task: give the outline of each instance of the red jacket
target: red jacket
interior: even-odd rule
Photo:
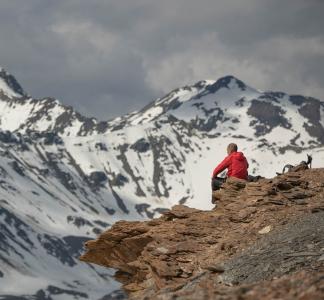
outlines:
[[[234,177],[242,179],[246,179],[248,178],[248,174],[247,170],[249,165],[245,157],[242,152],[233,152],[229,155],[214,169],[212,177],[216,177],[216,176],[227,168],[228,170],[227,176],[230,177]]]

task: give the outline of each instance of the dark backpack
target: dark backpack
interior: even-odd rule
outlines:
[[[277,175],[281,175],[287,172],[295,172],[308,169],[311,168],[312,160],[312,156],[307,154],[307,161],[302,161],[297,165],[294,166],[290,164],[286,164],[283,168],[282,173],[276,172]]]

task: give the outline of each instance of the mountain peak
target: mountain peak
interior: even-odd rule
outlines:
[[[228,75],[218,79],[217,81],[212,84],[208,86],[208,90],[212,93],[214,93],[218,91],[219,89],[224,88],[230,89],[231,88],[235,86],[236,86],[242,90],[246,90],[247,87],[245,83],[240,80],[232,75]]]
[[[4,68],[0,67],[0,94],[1,92],[5,95],[10,98],[14,97],[18,98],[27,96],[27,95],[19,83],[14,76],[7,72]]]

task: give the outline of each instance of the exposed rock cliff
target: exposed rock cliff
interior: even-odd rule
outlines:
[[[255,183],[246,183],[229,179],[223,189],[218,193],[217,209],[210,211],[203,211],[180,205],[175,206],[158,219],[145,222],[118,222],[109,230],[100,235],[97,240],[89,241],[85,244],[87,250],[80,260],[118,269],[116,276],[130,297],[136,299],[270,299],[277,297],[284,299],[323,299],[324,293],[324,169],[314,169],[298,172],[291,172],[272,179],[263,179]]]

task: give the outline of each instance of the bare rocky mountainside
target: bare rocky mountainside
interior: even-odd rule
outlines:
[[[210,187],[211,173],[216,164],[224,158],[226,145],[235,141],[250,163],[249,173],[271,178],[287,164],[296,164],[305,159],[307,154],[313,155],[313,168],[324,167],[324,102],[307,96],[285,94],[281,92],[261,91],[251,87],[233,76],[226,76],[216,80],[205,80],[176,89],[149,104],[141,110],[107,121],[99,121],[94,118],[83,116],[74,109],[51,97],[36,99],[27,93],[13,75],[0,67],[0,300],[12,300],[111,299],[121,297],[120,284],[113,278],[114,270],[80,262],[78,258],[83,252],[82,246],[84,242],[93,239],[120,220],[141,221],[152,219],[175,205],[184,205],[201,210],[212,210]],[[237,223],[238,227],[244,228],[244,223]]]
[[[117,269],[116,277],[122,284],[131,299],[257,299],[301,299],[306,300],[323,299],[324,295],[324,169],[313,169],[304,171],[287,173],[271,179],[263,179],[257,182],[249,183],[237,180],[228,180],[223,188],[218,193],[217,208],[210,211],[203,211],[178,204],[157,219],[144,222],[135,222],[119,221],[96,239],[86,243],[87,252],[80,258],[83,261]]]

